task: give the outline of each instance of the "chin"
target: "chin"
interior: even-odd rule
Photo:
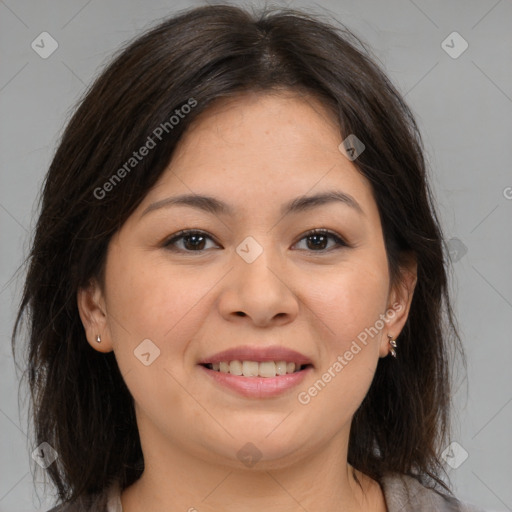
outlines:
[[[278,434],[277,430],[266,437],[271,430],[266,430],[265,433],[254,431],[254,437],[248,430],[246,435],[229,440],[229,447],[226,443],[220,451],[218,445],[211,451],[216,453],[226,461],[228,465],[238,469],[245,467],[249,470],[276,470],[288,467],[298,462],[307,456],[307,450],[304,443],[304,439],[297,439],[288,431],[284,430]]]

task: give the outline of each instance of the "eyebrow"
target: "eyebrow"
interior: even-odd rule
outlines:
[[[209,196],[193,194],[184,194],[160,200],[148,206],[141,215],[141,217],[152,211],[176,205],[181,206],[187,206],[202,210],[217,215],[234,215],[234,209],[228,204],[213,197]],[[329,191],[310,196],[301,196],[290,201],[282,206],[281,211],[282,216],[292,213],[304,212],[320,206],[335,202],[341,203],[348,206],[356,211],[361,215],[365,215],[364,211],[358,202],[350,195],[344,192],[338,191]]]

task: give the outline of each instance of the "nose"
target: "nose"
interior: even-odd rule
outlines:
[[[220,313],[224,319],[233,322],[251,322],[254,326],[263,327],[273,325],[283,325],[293,321],[297,316],[299,309],[299,301],[293,290],[293,283],[288,282],[283,263],[276,258],[269,258],[270,250],[265,250],[253,263],[247,263],[235,253],[234,258],[234,268],[228,275],[220,294],[218,305]]]

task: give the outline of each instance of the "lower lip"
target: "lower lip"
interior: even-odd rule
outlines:
[[[281,395],[295,387],[303,381],[306,376],[312,369],[312,367],[308,367],[300,371],[290,374],[280,376],[264,378],[265,377],[247,377],[239,376],[212,370],[200,365],[200,368],[205,371],[207,375],[220,385],[234,391],[243,396],[251,398],[268,398]]]

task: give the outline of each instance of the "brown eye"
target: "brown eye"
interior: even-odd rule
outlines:
[[[200,250],[204,249],[205,243],[205,237],[201,235],[197,235],[187,235],[182,237],[184,242],[184,247],[188,250]]]
[[[299,249],[303,249],[315,252],[327,251],[331,249],[342,247],[347,247],[348,245],[336,234],[326,230],[313,230],[301,238],[296,246],[305,240],[305,247],[299,247]]]
[[[195,231],[189,230],[187,231],[182,231],[176,234],[170,239],[166,241],[164,245],[167,249],[184,252],[200,252],[213,247],[206,247],[209,241],[214,241],[211,237],[200,231]],[[214,243],[214,246],[218,247],[218,245]]]
[[[328,241],[328,236],[325,235],[315,234],[307,237],[307,245],[309,249],[325,249],[327,246],[329,239]]]

